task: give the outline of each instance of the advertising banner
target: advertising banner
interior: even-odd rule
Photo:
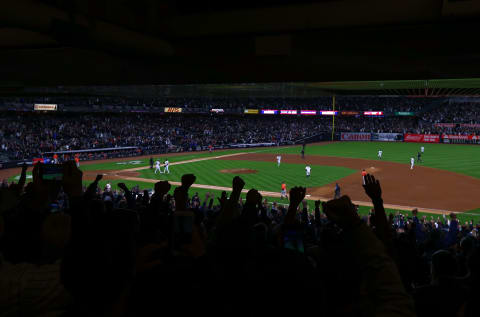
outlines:
[[[257,109],[245,109],[244,112],[246,114],[259,114],[259,110]]]
[[[314,110],[301,110],[300,113],[302,115],[316,115],[316,111]]]
[[[364,114],[366,116],[382,116],[384,115],[383,111],[365,111]]]
[[[270,114],[268,115],[277,114],[278,112],[278,110],[264,109],[262,109],[261,112],[261,114]]]
[[[338,115],[338,111],[320,111],[320,113],[321,115],[334,116]]]
[[[475,128],[480,128],[480,124],[461,124],[460,126],[462,127]]]
[[[174,107],[165,107],[164,110],[164,112],[171,113],[180,113],[182,112],[182,108]]]
[[[440,127],[453,128],[457,126],[458,124],[460,127],[469,128],[480,128],[480,124],[468,124],[460,123],[462,124],[452,123],[437,123],[433,125],[436,127]]]
[[[37,111],[56,111],[57,109],[57,104],[34,104],[34,110]]]
[[[280,110],[280,114],[283,115],[295,115],[297,114],[297,110]]]
[[[344,141],[371,141],[371,133],[352,133],[342,132],[341,135],[341,140]]]
[[[341,115],[344,116],[355,116],[360,114],[360,112],[356,111],[341,111]]]
[[[211,109],[210,112],[215,113],[224,113],[224,109]]]
[[[480,135],[460,135],[442,134],[442,139],[443,143],[456,143],[471,144],[475,144],[480,143]]]
[[[433,125],[436,127],[440,127],[453,128],[457,125],[454,123],[437,123]]]
[[[427,143],[439,143],[440,139],[440,135],[424,134],[412,134],[408,133],[404,135],[404,142],[408,142]]]
[[[407,112],[403,111],[405,112],[395,112],[395,115],[398,116],[415,116],[415,112]]]
[[[403,134],[397,133],[373,133],[372,136],[372,140],[375,141],[384,141],[389,142],[402,141],[403,139]]]

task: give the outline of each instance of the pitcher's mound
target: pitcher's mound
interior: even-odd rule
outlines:
[[[250,169],[244,168],[241,168],[237,169],[223,169],[219,171],[222,173],[239,174],[246,174],[257,173],[257,170]]]

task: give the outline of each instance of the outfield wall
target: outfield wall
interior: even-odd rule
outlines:
[[[374,141],[397,142],[420,143],[433,143],[456,144],[480,144],[480,135],[465,135],[443,134],[424,134],[404,133],[406,134],[398,133],[379,133],[357,132],[343,132],[338,135],[337,140],[344,141]]]

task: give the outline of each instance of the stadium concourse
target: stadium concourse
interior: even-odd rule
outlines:
[[[82,112],[35,113],[20,110],[36,100],[14,100],[14,111],[1,112],[0,139],[3,175],[20,177],[2,181],[0,192],[0,305],[6,316],[90,316],[105,315],[128,316],[152,316],[152,311],[197,314],[236,313],[248,314],[307,313],[313,305],[325,316],[476,316],[480,261],[480,223],[460,222],[455,213],[426,217],[414,210],[410,213],[387,213],[384,199],[408,206],[424,204],[455,211],[478,207],[478,178],[419,165],[409,176],[428,184],[423,190],[435,196],[435,200],[422,202],[422,192],[413,191],[413,185],[403,181],[409,165],[388,161],[388,150],[380,161],[322,156],[310,157],[308,141],[361,141],[366,149],[370,141],[406,145],[416,142],[405,156],[424,145],[451,148],[447,143],[469,143],[469,149],[478,146],[479,104],[475,100],[415,99],[402,108],[392,99],[350,97],[342,107],[326,108],[322,102],[288,100],[281,108],[270,107],[276,99],[259,101],[260,109],[232,100],[231,107],[211,108],[202,103],[191,112],[178,107],[167,107],[140,113]],[[304,176],[295,184],[289,184],[288,207],[276,202],[268,205],[259,188],[245,188],[246,175],[228,177],[229,187],[214,197],[207,191],[204,198],[192,192],[201,176],[186,173],[174,181],[153,181],[153,191],[141,190],[132,183],[100,186],[103,177],[117,176],[141,180],[136,173],[149,169],[150,165],[116,170],[88,169],[89,165],[109,163],[100,160],[113,158],[117,161],[169,156],[173,175],[182,161],[176,162],[176,155],[191,164],[208,163],[210,159],[187,158],[190,152],[215,159],[217,163],[247,159],[256,163],[268,160],[277,169],[274,154],[259,152],[282,147],[282,165],[299,165],[301,144],[307,145],[307,158],[315,170],[320,165],[349,167],[355,174],[356,189],[347,182],[342,189],[342,198],[308,204],[308,196],[315,198],[332,191],[331,185],[315,188],[302,187]],[[61,168],[62,181],[53,181],[43,177],[50,166]],[[359,214],[356,198],[361,196],[372,208],[368,214]],[[475,163],[477,158],[458,151],[453,151],[459,160]],[[450,115],[446,107],[453,107],[455,102],[462,103],[460,110]],[[216,154],[219,149],[229,151],[239,147],[246,151],[238,153]],[[366,167],[365,186],[360,187],[360,170]],[[74,156],[79,158],[83,173],[73,161]],[[350,143],[336,142],[324,146],[334,146]],[[291,144],[297,154],[288,153]],[[41,109],[52,107],[43,103]],[[25,162],[38,164],[22,166]]]

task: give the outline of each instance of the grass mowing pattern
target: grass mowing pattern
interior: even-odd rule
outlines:
[[[343,167],[325,166],[312,166],[311,177],[306,177],[304,164],[287,164],[283,163],[278,168],[276,162],[264,162],[229,160],[210,160],[172,166],[170,168],[170,174],[154,174],[154,170],[148,169],[139,171],[142,177],[161,180],[180,181],[182,175],[189,173],[195,174],[197,178],[196,183],[210,185],[226,187],[231,187],[233,178],[236,174],[225,173],[221,173],[220,170],[227,169],[235,169],[244,168],[257,170],[257,173],[240,175],[245,182],[245,189],[255,188],[259,190],[280,192],[281,183],[285,181],[288,189],[294,186],[315,187],[325,185],[356,172],[355,170]]]
[[[383,155],[382,160],[406,164],[410,164],[410,158],[414,157],[416,161],[421,146],[425,146],[425,152],[422,156],[423,162],[417,165],[447,170],[475,177],[480,179],[480,145],[474,145],[436,144],[427,144],[395,142],[338,142],[317,146],[306,146],[305,156],[316,155],[352,158],[359,158],[373,160],[378,160],[377,154],[379,150],[383,150]],[[270,153],[300,154],[301,149],[300,145],[295,147],[276,149],[269,149]]]
[[[246,152],[263,152],[267,150],[256,148],[252,148],[250,149],[242,149],[220,150],[213,151],[212,153],[206,152],[205,153],[191,152],[190,154],[171,156],[166,155],[161,157],[157,156],[153,156],[154,162],[158,159],[162,163],[168,158],[170,163],[189,160],[203,158],[213,157],[237,153]],[[144,158],[140,159],[133,157],[130,159],[125,161],[125,160],[117,162],[109,162],[85,165],[81,164],[80,168],[82,171],[95,170],[118,170],[134,168],[139,167],[149,166],[149,158]],[[128,162],[139,161],[141,162],[138,164],[132,164]]]

